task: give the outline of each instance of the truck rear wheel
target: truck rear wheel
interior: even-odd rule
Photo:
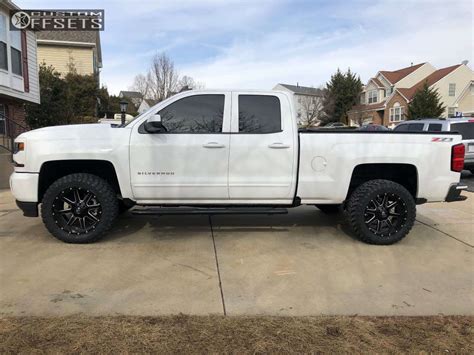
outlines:
[[[58,239],[68,243],[89,243],[97,240],[110,229],[118,214],[118,200],[115,191],[107,182],[98,176],[82,173],[66,175],[54,182],[47,190],[43,197],[41,209],[42,219],[49,232]]]
[[[387,180],[371,180],[359,186],[351,195],[347,203],[346,210],[348,221],[358,239],[369,244],[386,245],[392,244],[397,242],[404,238],[410,231],[414,223],[416,215],[416,205],[413,197],[406,188],[397,183]]]

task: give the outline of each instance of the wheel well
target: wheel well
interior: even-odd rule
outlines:
[[[109,183],[118,194],[121,194],[116,172],[112,163],[108,161],[98,160],[60,160],[58,161],[50,161],[42,164],[39,175],[38,197],[40,202],[41,201],[45,192],[52,183],[60,178],[73,173],[89,173],[100,177]]]
[[[360,185],[370,180],[381,179],[390,180],[404,186],[414,198],[416,198],[417,192],[418,177],[416,168],[414,165],[406,164],[386,164],[383,163],[379,164],[362,164],[355,167],[352,176],[347,197]]]

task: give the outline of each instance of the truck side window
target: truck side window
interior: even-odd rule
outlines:
[[[276,96],[264,95],[238,95],[239,119],[239,132],[244,133],[272,133],[281,132],[281,114],[280,101]]]
[[[438,132],[442,131],[442,124],[434,123],[430,124],[429,123],[428,131],[433,132]]]
[[[225,95],[212,95],[197,95],[186,97],[172,103],[158,112],[161,116],[162,122],[168,133],[222,133],[224,105]]]

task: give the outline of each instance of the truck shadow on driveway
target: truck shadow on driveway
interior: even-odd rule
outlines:
[[[324,214],[316,208],[311,206],[303,206],[290,210],[287,215],[225,215],[211,216],[207,215],[193,216],[188,215],[168,216],[136,216],[126,213],[119,218],[110,232],[103,238],[104,242],[111,241],[132,242],[151,238],[161,240],[178,239],[192,237],[193,233],[207,233],[217,235],[230,232],[235,233],[252,233],[257,237],[267,235],[271,233],[300,233],[304,228],[305,234],[309,232],[316,238],[322,234],[343,234],[350,239],[354,238],[349,228],[346,224],[342,213],[331,215]]]

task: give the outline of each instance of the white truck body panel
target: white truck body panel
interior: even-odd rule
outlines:
[[[292,100],[288,93],[281,92],[225,91],[190,91],[179,94],[158,104],[123,128],[114,128],[105,124],[76,125],[44,128],[21,134],[16,141],[26,143],[25,151],[14,154],[14,160],[25,167],[16,167],[11,179],[11,189],[17,201],[38,202],[38,175],[45,162],[65,160],[102,160],[110,162],[115,169],[122,197],[143,204],[256,204],[289,205],[298,197],[306,204],[329,203],[341,203],[346,199],[354,167],[363,164],[395,163],[415,165],[418,176],[418,190],[416,196],[431,201],[444,201],[450,186],[459,182],[460,174],[450,170],[451,147],[462,140],[459,135],[433,134],[406,134],[367,132],[336,133],[332,132],[298,133]],[[222,132],[215,134],[141,134],[138,129],[148,118],[171,103],[187,96],[213,94],[225,95],[224,117]],[[281,105],[281,132],[266,134],[239,134],[238,94],[277,96]]]

